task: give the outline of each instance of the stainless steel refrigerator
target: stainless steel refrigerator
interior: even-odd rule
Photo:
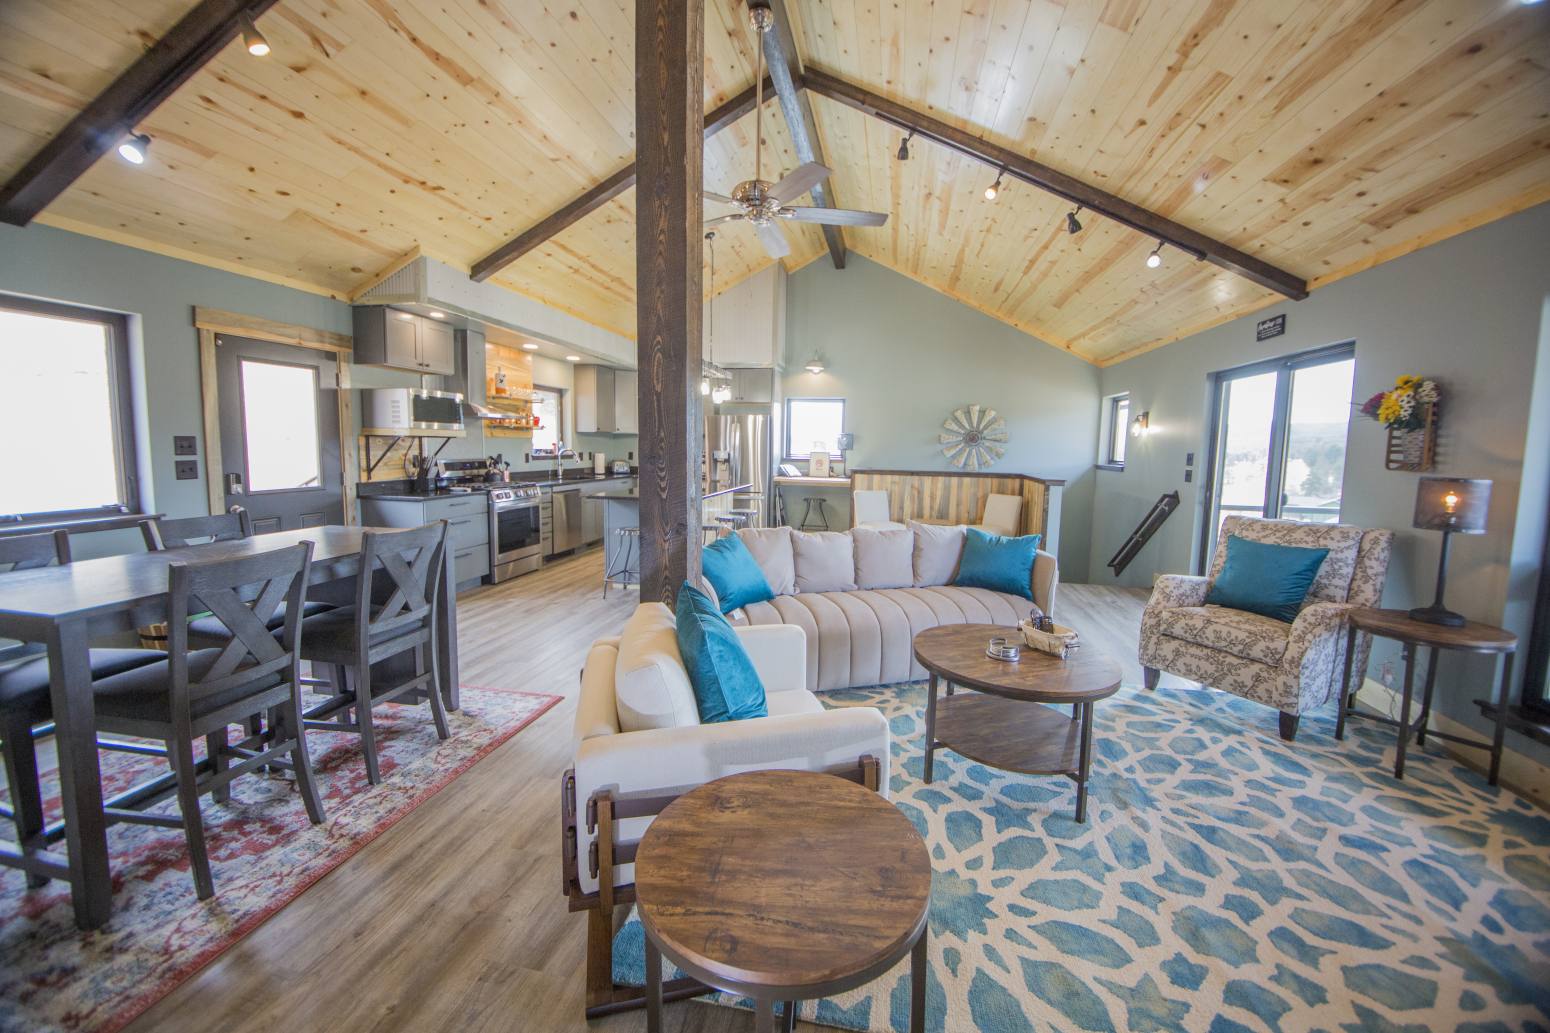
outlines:
[[[757,510],[756,526],[770,526],[772,516],[774,443],[776,434],[776,407],[767,404],[725,403],[707,414],[706,454],[709,458],[709,492],[744,484],[749,484],[746,497],[740,492],[734,505]]]

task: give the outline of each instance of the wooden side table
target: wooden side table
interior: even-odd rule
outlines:
[[[910,1033],[924,1033],[927,928],[932,872],[927,846],[908,819],[881,795],[840,777],[801,771],[759,771],[724,777],[685,793],[661,812],[643,836],[635,857],[637,907],[646,937],[647,1029],[652,1033],[662,1030],[662,956],[705,985],[754,999],[757,1033],[773,1033],[775,1002],[783,1002],[781,1021],[785,1031],[793,1028],[796,1001],[844,992],[881,976],[907,955],[912,955]]]
[[[1336,738],[1343,739],[1347,717],[1357,717],[1386,724],[1399,730],[1394,776],[1402,780],[1410,734],[1414,731],[1418,745],[1424,745],[1427,734],[1462,745],[1490,751],[1489,784],[1497,786],[1505,732],[1505,721],[1517,636],[1506,629],[1470,621],[1459,628],[1416,621],[1404,610],[1356,608],[1349,615],[1348,636]],[[1427,728],[1431,712],[1439,652],[1443,649],[1501,655],[1500,684],[1493,741],[1489,742],[1455,736]],[[1401,642],[1405,668],[1400,720],[1362,712],[1355,710],[1356,691],[1350,687],[1356,637],[1359,631]],[[1431,648],[1418,722],[1411,724],[1415,659],[1418,648]]]

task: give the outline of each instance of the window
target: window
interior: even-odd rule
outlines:
[[[319,435],[317,368],[242,358],[239,365],[248,493],[321,487],[322,465]]]
[[[138,496],[128,370],[127,320],[121,316],[68,306],[0,297],[0,440],[16,443],[36,442],[40,433],[47,433],[49,454],[61,461],[31,463],[0,481],[0,516],[14,520],[42,520],[101,515],[103,510],[138,512]]]
[[[1130,397],[1127,392],[1106,398],[1103,416],[1103,443],[1100,465],[1120,469],[1124,467],[1130,420]]]
[[[844,398],[789,398],[786,402],[786,432],[784,453],[786,459],[808,459],[812,452],[827,449],[833,459],[842,458],[837,441],[844,428]]]
[[[560,389],[545,387],[535,387],[532,409],[538,423],[533,431],[531,451],[552,451],[558,442],[564,440],[563,416],[563,395]]]

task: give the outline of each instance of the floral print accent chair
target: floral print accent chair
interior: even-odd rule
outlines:
[[[1348,612],[1353,608],[1379,605],[1391,552],[1393,531],[1229,515],[1223,522],[1208,576],[1160,575],[1141,621],[1139,656],[1148,690],[1155,688],[1162,670],[1271,706],[1280,711],[1280,735],[1293,741],[1300,715],[1336,697],[1344,669]],[[1224,566],[1227,538],[1233,535],[1264,543],[1329,549],[1296,619],[1290,624],[1256,614],[1205,604],[1208,588]],[[1353,671],[1365,671],[1372,636],[1361,634],[1356,641]]]

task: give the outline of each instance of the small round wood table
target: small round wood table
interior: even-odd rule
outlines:
[[[927,928],[932,872],[927,846],[908,819],[881,795],[837,776],[797,771],[761,771],[723,777],[684,794],[662,811],[643,835],[634,861],[638,911],[645,932],[648,1032],[661,1030],[662,956],[705,985],[754,999],[758,1033],[774,1031],[774,1002],[783,1002],[782,1029],[793,1029],[796,1001],[840,993],[874,980],[912,953],[911,1033],[924,1031]]]
[[[1095,701],[1115,694],[1123,675],[1116,661],[1088,646],[1079,647],[1067,661],[1025,646],[1018,662],[992,659],[985,652],[991,637],[1002,636],[1021,641],[1019,629],[982,624],[940,626],[923,631],[914,637],[914,656],[930,675],[926,716],[924,781],[932,782],[934,751],[943,746],[990,766],[1030,774],[1066,775],[1077,783],[1076,822],[1085,822]],[[1072,705],[1071,717],[1042,704]],[[977,689],[978,693],[954,696],[953,686]],[[947,681],[947,696],[938,701],[938,681]]]
[[[1350,611],[1339,715],[1337,720],[1336,739],[1343,739],[1346,719],[1353,716],[1398,728],[1394,778],[1403,779],[1408,741],[1413,731],[1418,745],[1424,745],[1427,735],[1490,752],[1489,785],[1497,785],[1506,726],[1505,721],[1517,636],[1506,629],[1471,621],[1459,627],[1416,621],[1406,610],[1359,608]],[[1427,728],[1431,712],[1439,652],[1444,649],[1502,655],[1501,674],[1493,740],[1489,742],[1463,738]],[[1405,667],[1400,719],[1395,721],[1385,716],[1355,710],[1355,698],[1360,684],[1352,691],[1351,679],[1356,637],[1360,631],[1400,642]],[[1415,660],[1418,647],[1431,647],[1418,722],[1411,724]]]

